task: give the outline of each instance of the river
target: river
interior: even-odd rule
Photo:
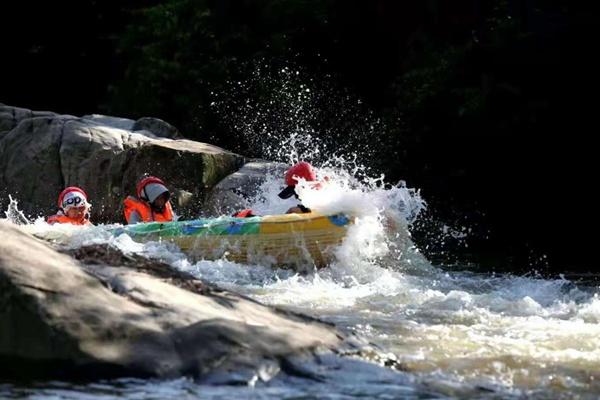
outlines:
[[[600,288],[592,284],[578,284],[563,278],[553,279],[474,272],[470,268],[448,270],[430,263],[410,240],[410,227],[425,205],[418,192],[399,185],[384,185],[380,180],[358,181],[350,173],[324,167],[319,174],[331,178],[325,188],[315,189],[308,185],[300,185],[299,192],[306,205],[322,212],[344,212],[356,214],[357,218],[345,241],[337,251],[337,261],[328,267],[317,271],[308,266],[304,272],[272,268],[267,265],[241,265],[226,261],[191,260],[170,243],[136,243],[126,235],[113,238],[108,225],[86,228],[48,225],[39,219],[25,228],[38,236],[51,238],[66,248],[105,242],[125,251],[159,259],[217,285],[249,296],[261,302],[302,312],[334,323],[343,330],[357,332],[397,360],[393,369],[348,358],[345,362],[325,359],[314,367],[320,377],[316,380],[278,375],[266,384],[250,379],[233,385],[222,382],[202,384],[186,378],[165,381],[129,379],[78,384],[62,382],[0,383],[0,398],[77,399],[227,398],[331,398],[598,398],[600,394]],[[283,202],[275,196],[280,188],[279,177],[269,177],[248,205],[261,214],[284,212],[295,200]]]

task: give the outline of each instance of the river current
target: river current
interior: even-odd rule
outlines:
[[[298,191],[306,206],[323,213],[345,212],[356,216],[356,223],[350,228],[347,238],[336,252],[336,262],[318,271],[308,266],[301,272],[272,268],[267,265],[239,265],[224,259],[216,261],[190,260],[172,244],[159,242],[139,244],[126,235],[114,237],[110,234],[111,225],[86,228],[48,225],[40,219],[24,227],[30,232],[71,248],[92,244],[110,244],[124,251],[158,259],[224,288],[247,295],[261,302],[298,311],[334,323],[342,330],[357,332],[397,360],[398,370],[356,360],[322,360],[319,382],[281,375],[266,383],[250,380],[242,385],[207,385],[185,378],[165,381],[126,379],[79,384],[60,382],[41,382],[25,385],[0,383],[0,398],[70,399],[221,398],[526,398],[598,398],[600,394],[600,287],[567,280],[475,272],[455,267],[451,271],[430,263],[410,238],[411,225],[425,206],[418,193],[401,185],[384,185],[380,180],[358,181],[351,173],[323,167],[318,174],[329,177],[328,184],[319,190],[302,183]],[[275,196],[281,187],[278,177],[269,177],[254,198],[248,199],[248,206],[263,215],[283,213],[295,200],[282,201]]]

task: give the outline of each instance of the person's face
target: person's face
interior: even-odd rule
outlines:
[[[170,193],[166,192],[164,193],[163,193],[154,200],[153,204],[154,204],[156,208],[161,209],[163,208],[169,199],[169,194]]]
[[[84,219],[86,210],[86,209],[85,205],[80,207],[73,207],[69,208],[66,212],[66,214],[68,217],[76,220],[80,220]]]

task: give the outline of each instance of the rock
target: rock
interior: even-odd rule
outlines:
[[[205,209],[208,213],[219,215],[230,214],[236,211],[247,207],[246,200],[250,197],[255,196],[267,177],[271,176],[278,177],[283,177],[286,170],[289,166],[285,164],[272,162],[261,160],[257,160],[247,163],[239,170],[229,175],[218,183],[210,192],[205,203]]]
[[[136,259],[102,247],[84,248],[72,252],[81,262],[59,252],[9,222],[0,221],[0,364],[0,376],[26,378],[90,378],[98,379],[125,376],[168,378],[183,375],[203,377],[247,370],[258,371],[267,367],[270,371],[289,370],[289,365],[296,356],[311,357],[321,352],[337,351],[344,346],[344,336],[331,325],[320,322],[312,318],[266,306],[238,295],[210,287],[186,274],[173,270],[167,265],[147,260]]]
[[[122,201],[128,194],[134,194],[135,183],[145,173],[161,177],[172,191],[184,190],[188,193],[175,212],[187,218],[197,216],[208,191],[223,178],[239,168],[243,162],[243,157],[212,145],[188,140],[175,140],[152,137],[145,131],[135,132],[114,127],[125,123],[121,119],[101,118],[80,118],[62,115],[39,115],[3,105],[0,116],[0,126],[12,126],[16,117],[20,122],[0,138],[0,204],[7,201],[7,194],[11,194],[19,200],[27,215],[47,215],[55,212],[58,193],[65,187],[73,185],[82,187],[88,194],[92,206],[92,222],[123,222]]]
[[[145,117],[137,120],[134,125],[130,129],[133,131],[145,131],[149,132],[157,137],[167,138],[174,139],[183,139],[183,137],[175,127],[168,123],[160,119],[156,118],[149,117]]]

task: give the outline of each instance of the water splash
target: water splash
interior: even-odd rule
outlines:
[[[212,108],[229,136],[236,137],[234,142],[222,143],[227,147],[238,145],[237,151],[250,156],[293,164],[301,160],[308,161],[324,167],[349,166],[353,160],[361,158],[362,162],[357,163],[366,175],[377,169],[382,152],[396,151],[387,142],[390,136],[385,134],[391,122],[382,120],[371,110],[365,107],[361,100],[347,91],[337,87],[324,76],[317,80],[298,66],[275,67],[266,63],[258,63],[251,74],[244,81],[231,81],[229,87],[214,93]],[[219,137],[210,137],[216,144],[223,139]],[[356,170],[352,175],[357,177],[360,171]]]
[[[7,209],[4,213],[6,217],[6,219],[13,223],[17,225],[22,225],[29,224],[30,222],[23,212],[18,208],[18,202],[15,198],[14,200],[10,194],[9,197],[9,203]]]

